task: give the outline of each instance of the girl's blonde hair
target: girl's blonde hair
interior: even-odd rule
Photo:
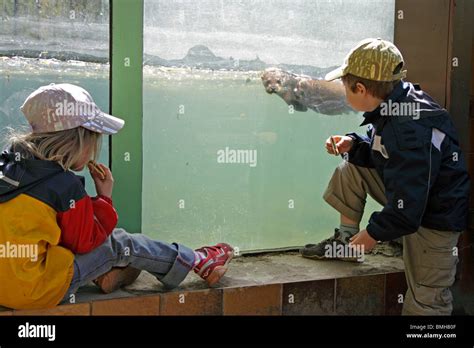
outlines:
[[[100,150],[102,137],[100,133],[94,132],[82,127],[77,127],[72,129],[62,131],[43,133],[16,133],[10,129],[9,141],[12,151],[21,153],[24,158],[30,158],[35,157],[41,160],[54,161],[58,163],[65,170],[69,170],[82,159],[85,151],[89,150],[91,155],[91,160],[97,160]]]

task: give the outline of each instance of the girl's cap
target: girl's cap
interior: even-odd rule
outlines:
[[[33,133],[40,133],[61,131],[75,128],[81,126],[95,132],[108,135],[117,133],[124,125],[125,121],[121,119],[105,113],[100,110],[93,100],[90,94],[84,89],[78,86],[70,84],[51,84],[39,88],[28,96],[24,103],[20,108],[31,126]]]

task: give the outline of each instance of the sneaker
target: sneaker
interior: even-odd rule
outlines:
[[[340,233],[339,229],[336,228],[333,236],[324,240],[317,244],[307,244],[299,251],[302,257],[313,259],[326,260],[335,260],[354,261],[352,262],[358,261],[358,257],[327,257],[326,254],[328,244],[332,249],[335,245],[337,249],[338,245],[341,245],[346,248],[349,244],[351,236],[344,236]]]
[[[130,285],[137,279],[141,272],[142,271],[130,266],[126,267],[122,268],[117,267],[112,269],[108,272],[94,280],[94,282],[104,293],[108,294],[113,292],[124,286]]]
[[[198,265],[194,267],[194,271],[203,279],[207,282],[209,286],[216,284],[222,277],[228,269],[228,265],[231,260],[234,256],[233,249],[230,245],[224,243],[220,243],[215,246],[202,247],[202,248],[196,250],[196,252],[201,252],[207,255]]]

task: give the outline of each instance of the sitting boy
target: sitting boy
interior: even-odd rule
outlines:
[[[345,161],[335,170],[323,198],[340,213],[340,226],[332,237],[317,244],[308,244],[301,251],[303,257],[325,259],[328,245],[348,245],[370,251],[378,241],[388,241],[403,237],[403,257],[408,288],[404,301],[402,314],[407,315],[450,315],[452,311],[452,297],[449,287],[453,284],[458,260],[456,247],[460,233],[467,225],[469,179],[456,131],[447,111],[443,109],[427,94],[417,86],[402,80],[406,75],[406,70],[402,70],[404,63],[401,53],[392,43],[379,39],[367,39],[360,42],[347,56],[344,65],[326,75],[326,80],[342,78],[346,91],[347,102],[356,110],[365,112],[362,125],[369,125],[367,137],[352,133],[342,136],[334,136],[326,142],[326,150],[332,154],[341,154]],[[363,214],[367,193],[383,206],[382,211],[373,213],[366,228],[359,232],[359,224]]]

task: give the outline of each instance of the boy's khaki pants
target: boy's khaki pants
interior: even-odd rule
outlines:
[[[405,266],[405,272],[408,289],[404,299],[402,315],[450,315],[452,311],[452,295],[449,288],[454,282],[458,257],[454,252],[460,233],[451,231],[441,231],[420,227],[417,232],[403,237],[403,258]],[[375,169],[363,168],[344,161],[336,169],[324,194],[324,199],[340,213],[354,221],[361,221],[366,201],[367,193],[381,205],[386,205],[383,182]]]

